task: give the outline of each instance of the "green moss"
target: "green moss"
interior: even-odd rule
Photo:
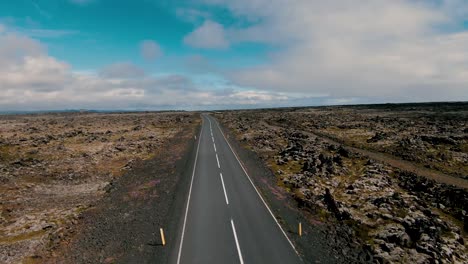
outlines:
[[[294,196],[301,200],[305,200],[305,197],[302,192],[301,193],[299,189],[295,189],[293,193],[294,193]]]
[[[356,237],[357,237],[362,241],[369,242],[367,243],[371,243],[373,242],[372,239],[370,235],[371,231],[374,229],[364,224],[360,224],[353,220],[346,220],[345,223],[346,224],[352,228],[355,232]]]
[[[25,240],[31,239],[37,237],[44,235],[47,232],[43,230],[36,230],[38,231],[33,231],[28,233],[24,233],[19,235],[13,236],[6,236],[0,237],[0,243],[5,243],[10,244]]]
[[[401,218],[403,218],[407,216],[407,210],[404,208],[397,208],[397,210],[396,208],[394,212],[395,214],[395,215]]]
[[[318,209],[317,215],[319,216],[320,220],[324,221],[328,218],[330,217],[330,213],[326,210],[324,209],[320,209],[319,211]]]
[[[14,152],[13,147],[14,146],[8,145],[2,145],[4,146],[0,146],[0,161],[11,161],[15,159],[17,157],[12,153]]]
[[[462,152],[467,153],[468,153],[468,142],[466,142],[461,144],[460,143],[460,148]]]
[[[40,263],[42,262],[42,258],[38,256],[30,256],[23,259],[21,263],[24,264],[31,264]]]

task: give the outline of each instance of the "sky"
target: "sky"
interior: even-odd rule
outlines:
[[[468,101],[468,0],[458,0],[202,0],[16,0],[0,2],[0,111],[23,111],[77,109],[118,110],[168,110],[229,109],[288,106],[442,101]]]

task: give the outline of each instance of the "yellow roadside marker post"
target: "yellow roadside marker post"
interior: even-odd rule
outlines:
[[[299,224],[299,236],[302,236],[302,225],[300,221]]]
[[[160,232],[162,244],[164,247],[166,243],[165,240],[164,233],[162,228],[160,228]]]

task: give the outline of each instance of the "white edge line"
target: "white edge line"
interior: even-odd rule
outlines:
[[[245,264],[244,263],[240,247],[237,236],[235,226],[233,221],[231,218],[231,223],[234,236],[236,245],[237,247],[239,257],[240,261],[241,264]]]
[[[220,168],[220,165],[217,153],[216,152],[216,157],[218,168]]]
[[[252,186],[253,186],[257,193],[260,198],[276,223],[291,246],[298,256],[299,256],[299,254],[294,245],[285,232],[279,223],[271,210],[254,184],[244,167],[240,161],[237,155],[234,151],[232,147],[220,127],[217,121],[216,124],[218,128],[222,134],[229,147],[236,158],[242,169],[249,180]],[[209,121],[209,116],[208,119]]]
[[[220,173],[221,183],[222,181],[222,186],[223,188],[226,201],[226,204],[229,205],[229,203],[227,193],[225,187],[222,173]]]
[[[196,169],[197,162],[201,136],[203,131],[203,116],[202,119],[202,125],[200,130],[200,134],[198,138],[198,142],[196,155],[194,165],[191,181],[190,186],[187,202],[187,203],[184,220],[183,225],[183,227],[179,249],[177,261],[177,264],[181,263],[180,262],[181,255],[184,237],[185,230],[188,212],[190,201],[192,189],[193,182]]]
[[[214,142],[213,144],[215,152],[217,152],[216,145]]]

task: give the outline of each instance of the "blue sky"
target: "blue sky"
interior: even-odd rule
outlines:
[[[218,0],[167,1],[163,0],[17,0],[0,2],[0,66],[4,66],[0,74],[0,110],[33,110],[75,108],[91,108],[154,109],[163,108],[184,109],[227,108],[355,103],[468,100],[468,22],[468,3],[459,0],[417,1],[410,0],[361,2],[300,0],[292,2],[283,0],[234,1]]]
[[[66,61],[73,65],[76,70],[92,70],[117,61],[132,61],[153,70],[173,71],[181,70],[180,63],[175,63],[174,60],[182,62],[184,57],[196,54],[202,55],[207,58],[215,58],[218,64],[224,67],[235,67],[239,65],[254,64],[260,62],[268,49],[263,45],[251,43],[243,43],[230,50],[205,50],[193,49],[182,42],[183,37],[191,32],[196,24],[200,22],[178,16],[182,9],[191,7],[185,4],[180,5],[173,1],[132,1],[118,0],[86,1],[80,2],[53,0],[44,1],[34,0],[20,0],[16,1],[3,1],[0,5],[0,16],[4,22],[25,31],[33,29],[44,29],[50,31],[56,31],[56,36],[51,32],[37,33],[35,37],[46,43],[49,49],[49,54]],[[145,63],[139,56],[138,42],[147,39],[155,40],[161,46],[165,55],[158,63],[150,64]],[[224,24],[235,23],[229,17],[220,14],[229,14],[226,10],[215,9],[220,18],[219,22]]]

